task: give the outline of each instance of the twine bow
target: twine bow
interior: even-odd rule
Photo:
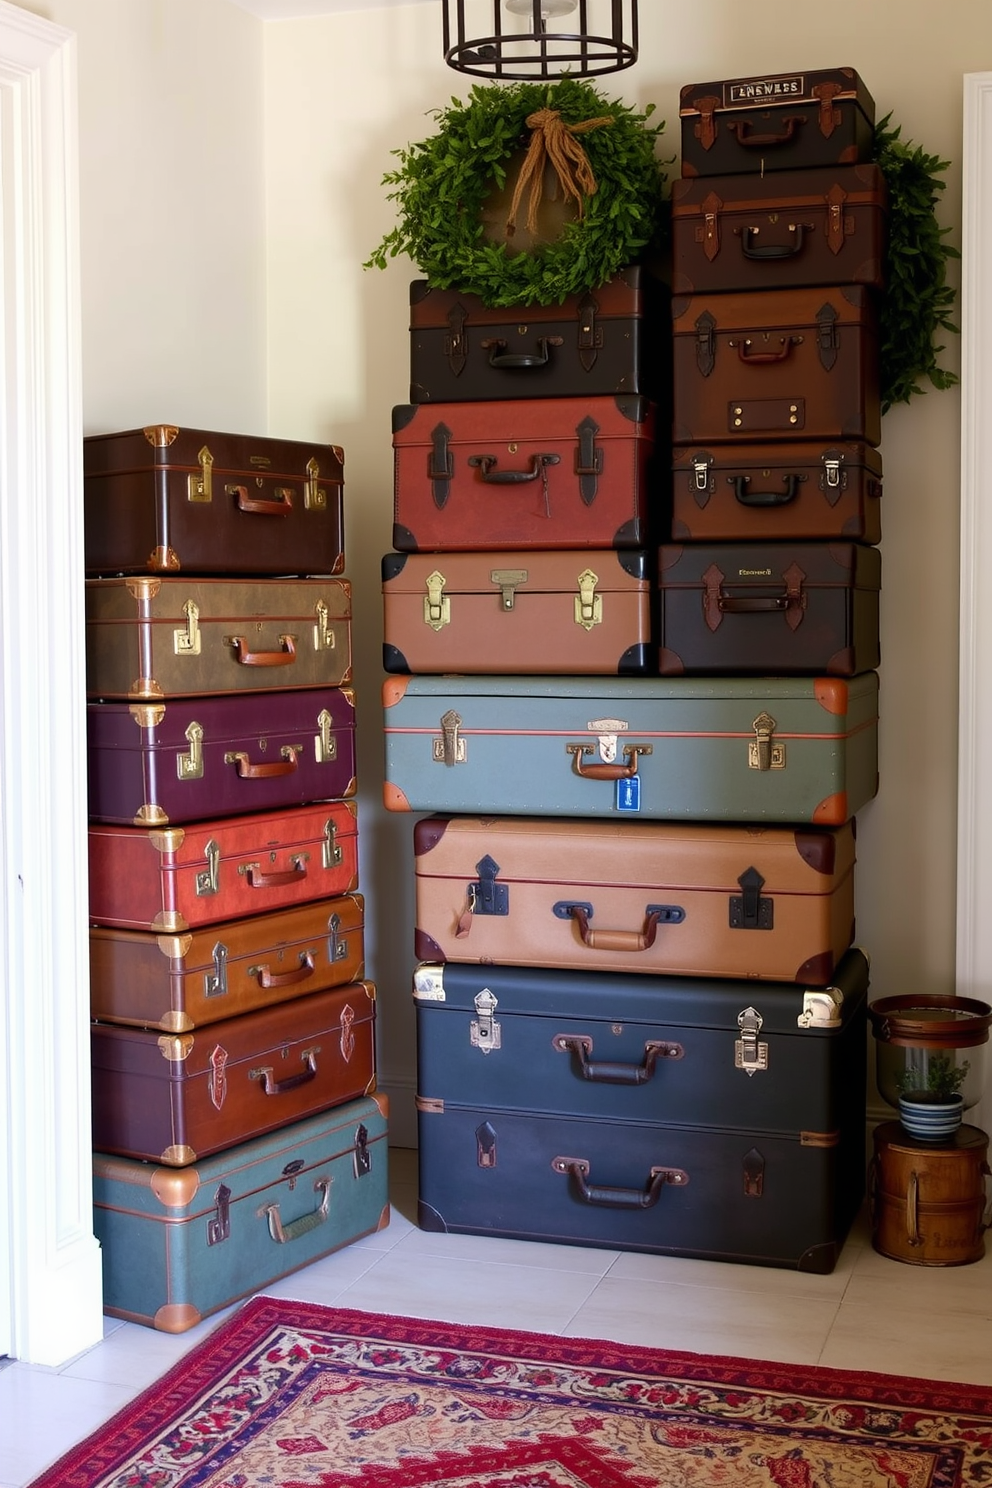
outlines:
[[[533,236],[537,234],[537,213],[542,194],[545,166],[548,161],[553,165],[566,198],[576,200],[579,218],[583,215],[584,198],[593,195],[598,188],[588,157],[576,135],[614,123],[612,116],[602,116],[570,125],[563,122],[559,111],[545,108],[528,116],[525,121],[532,133],[527,153],[518,175],[505,232],[507,237],[512,237],[516,230],[516,216],[523,193],[529,182],[530,190],[526,227]]]

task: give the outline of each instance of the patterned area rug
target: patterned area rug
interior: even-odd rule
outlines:
[[[400,1318],[263,1298],[249,1302],[188,1354],[173,1370],[40,1478],[32,1488],[363,1488],[925,1488],[992,1483],[992,1390],[873,1374],[781,1365]]]

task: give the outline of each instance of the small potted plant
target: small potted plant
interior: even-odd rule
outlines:
[[[967,1058],[958,1064],[953,1053],[942,1050],[918,1050],[923,1059],[908,1063],[897,1080],[901,1122],[911,1134],[925,1140],[943,1141],[955,1132],[963,1119],[964,1099],[962,1088],[971,1066]]]

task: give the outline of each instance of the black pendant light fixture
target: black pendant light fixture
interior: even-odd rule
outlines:
[[[564,76],[587,77],[623,70],[636,63],[638,52],[637,0],[443,0],[443,42],[445,61],[455,70],[480,77],[513,80],[541,80]],[[471,37],[465,16],[468,9],[475,18],[482,13],[483,3],[492,16],[490,33]]]

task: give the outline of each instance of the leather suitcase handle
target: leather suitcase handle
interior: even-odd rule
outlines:
[[[291,513],[293,505],[293,491],[288,488],[278,488],[273,499],[262,499],[249,497],[247,488],[239,485],[230,485],[225,487],[226,493],[237,495],[237,507],[242,512],[267,516],[284,517]]]
[[[581,1078],[592,1082],[631,1085],[641,1085],[653,1079],[658,1058],[677,1059],[684,1057],[684,1050],[681,1044],[650,1040],[644,1042],[644,1055],[640,1064],[605,1061],[592,1061],[589,1057],[593,1047],[593,1040],[587,1035],[556,1034],[551,1041],[555,1051],[571,1054],[572,1069]]]
[[[262,667],[270,667],[294,664],[296,660],[295,637],[287,634],[279,637],[283,648],[277,652],[252,652],[247,649],[248,643],[244,637],[234,636],[230,638],[229,643],[235,651],[235,659],[240,665]]]
[[[721,595],[718,600],[720,610],[726,613],[750,613],[788,610],[792,606],[802,604],[802,597],[784,594],[780,596],[766,597],[742,596],[736,597]]]
[[[540,337],[537,342],[537,354],[521,353],[509,353],[505,351],[507,344],[504,340],[483,340],[481,346],[490,352],[488,360],[490,366],[497,369],[514,370],[523,370],[536,368],[547,365],[550,359],[548,347],[563,345],[562,337]]]
[[[298,984],[310,978],[315,972],[315,953],[309,950],[301,954],[298,967],[293,970],[281,973],[272,973],[267,965],[253,966],[248,974],[254,976],[262,989],[270,989]]]
[[[805,123],[804,115],[790,115],[784,121],[784,130],[778,134],[763,133],[759,134],[750,134],[752,126],[749,120],[732,120],[727,122],[727,128],[736,134],[739,145],[746,148],[765,148],[783,145],[791,141],[795,134],[796,126]]]
[[[590,928],[588,910],[581,904],[567,905],[567,917],[572,919],[577,925],[582,942],[590,949],[637,953],[653,947],[661,917],[661,910],[649,910],[645,918],[643,929],[639,931],[611,930],[594,930]]]
[[[648,1210],[658,1204],[664,1185],[683,1186],[689,1181],[685,1170],[654,1167],[650,1169],[647,1183],[644,1190],[609,1186],[591,1185],[586,1181],[591,1165],[587,1160],[560,1156],[552,1160],[552,1168],[557,1172],[567,1175],[579,1198],[587,1204],[605,1207]]]
[[[498,462],[496,457],[487,455],[472,456],[468,457],[468,465],[479,469],[482,480],[491,484],[523,484],[539,478],[543,475],[546,466],[559,464],[560,456],[554,454],[542,453],[531,456],[531,469],[518,471],[499,471],[495,469]]]
[[[319,1177],[314,1182],[314,1190],[321,1195],[318,1207],[310,1213],[302,1216],[284,1226],[281,1221],[279,1203],[272,1203],[262,1206],[257,1212],[257,1217],[267,1220],[270,1236],[275,1243],[280,1244],[288,1243],[309,1233],[325,1222],[328,1216],[331,1181],[330,1177]]]
[[[796,256],[802,251],[804,244],[804,233],[813,229],[810,224],[797,223],[790,225],[789,231],[796,234],[793,244],[771,245],[761,247],[755,246],[752,240],[758,233],[758,229],[750,227],[741,228],[741,247],[744,257],[753,261],[784,260]]]
[[[299,858],[291,869],[267,873],[262,872],[256,864],[249,864],[244,866],[244,875],[249,888],[261,890],[284,886],[290,883],[305,880],[309,874],[304,858]]]
[[[749,339],[742,339],[736,343],[739,359],[749,365],[760,365],[780,363],[788,359],[792,352],[793,346],[799,343],[800,337],[791,335],[780,338],[780,350],[772,352],[755,352],[750,350],[751,343]]]
[[[752,492],[749,489],[751,477],[745,476],[727,477],[733,487],[736,500],[743,505],[756,508],[781,506],[789,503],[795,499],[802,476],[797,473],[791,473],[784,476],[785,487],[784,491]]]
[[[299,767],[297,756],[302,749],[302,745],[289,745],[281,747],[282,760],[258,764],[252,764],[247,753],[240,751],[227,752],[224,757],[225,763],[235,764],[238,776],[245,779],[260,779],[277,777],[294,773]]]
[[[305,1068],[297,1074],[278,1080],[272,1079],[273,1073],[271,1067],[261,1067],[251,1071],[251,1077],[261,1082],[265,1096],[277,1096],[291,1091],[304,1084],[311,1082],[317,1075],[317,1067],[316,1056],[320,1049],[309,1049],[301,1055],[305,1063]]]
[[[629,760],[626,764],[601,762],[587,765],[583,763],[583,755],[594,753],[595,745],[580,743],[570,743],[565,745],[566,753],[573,756],[572,770],[582,778],[612,781],[635,776],[638,772],[638,755],[652,755],[653,745],[624,746],[623,755]]]

